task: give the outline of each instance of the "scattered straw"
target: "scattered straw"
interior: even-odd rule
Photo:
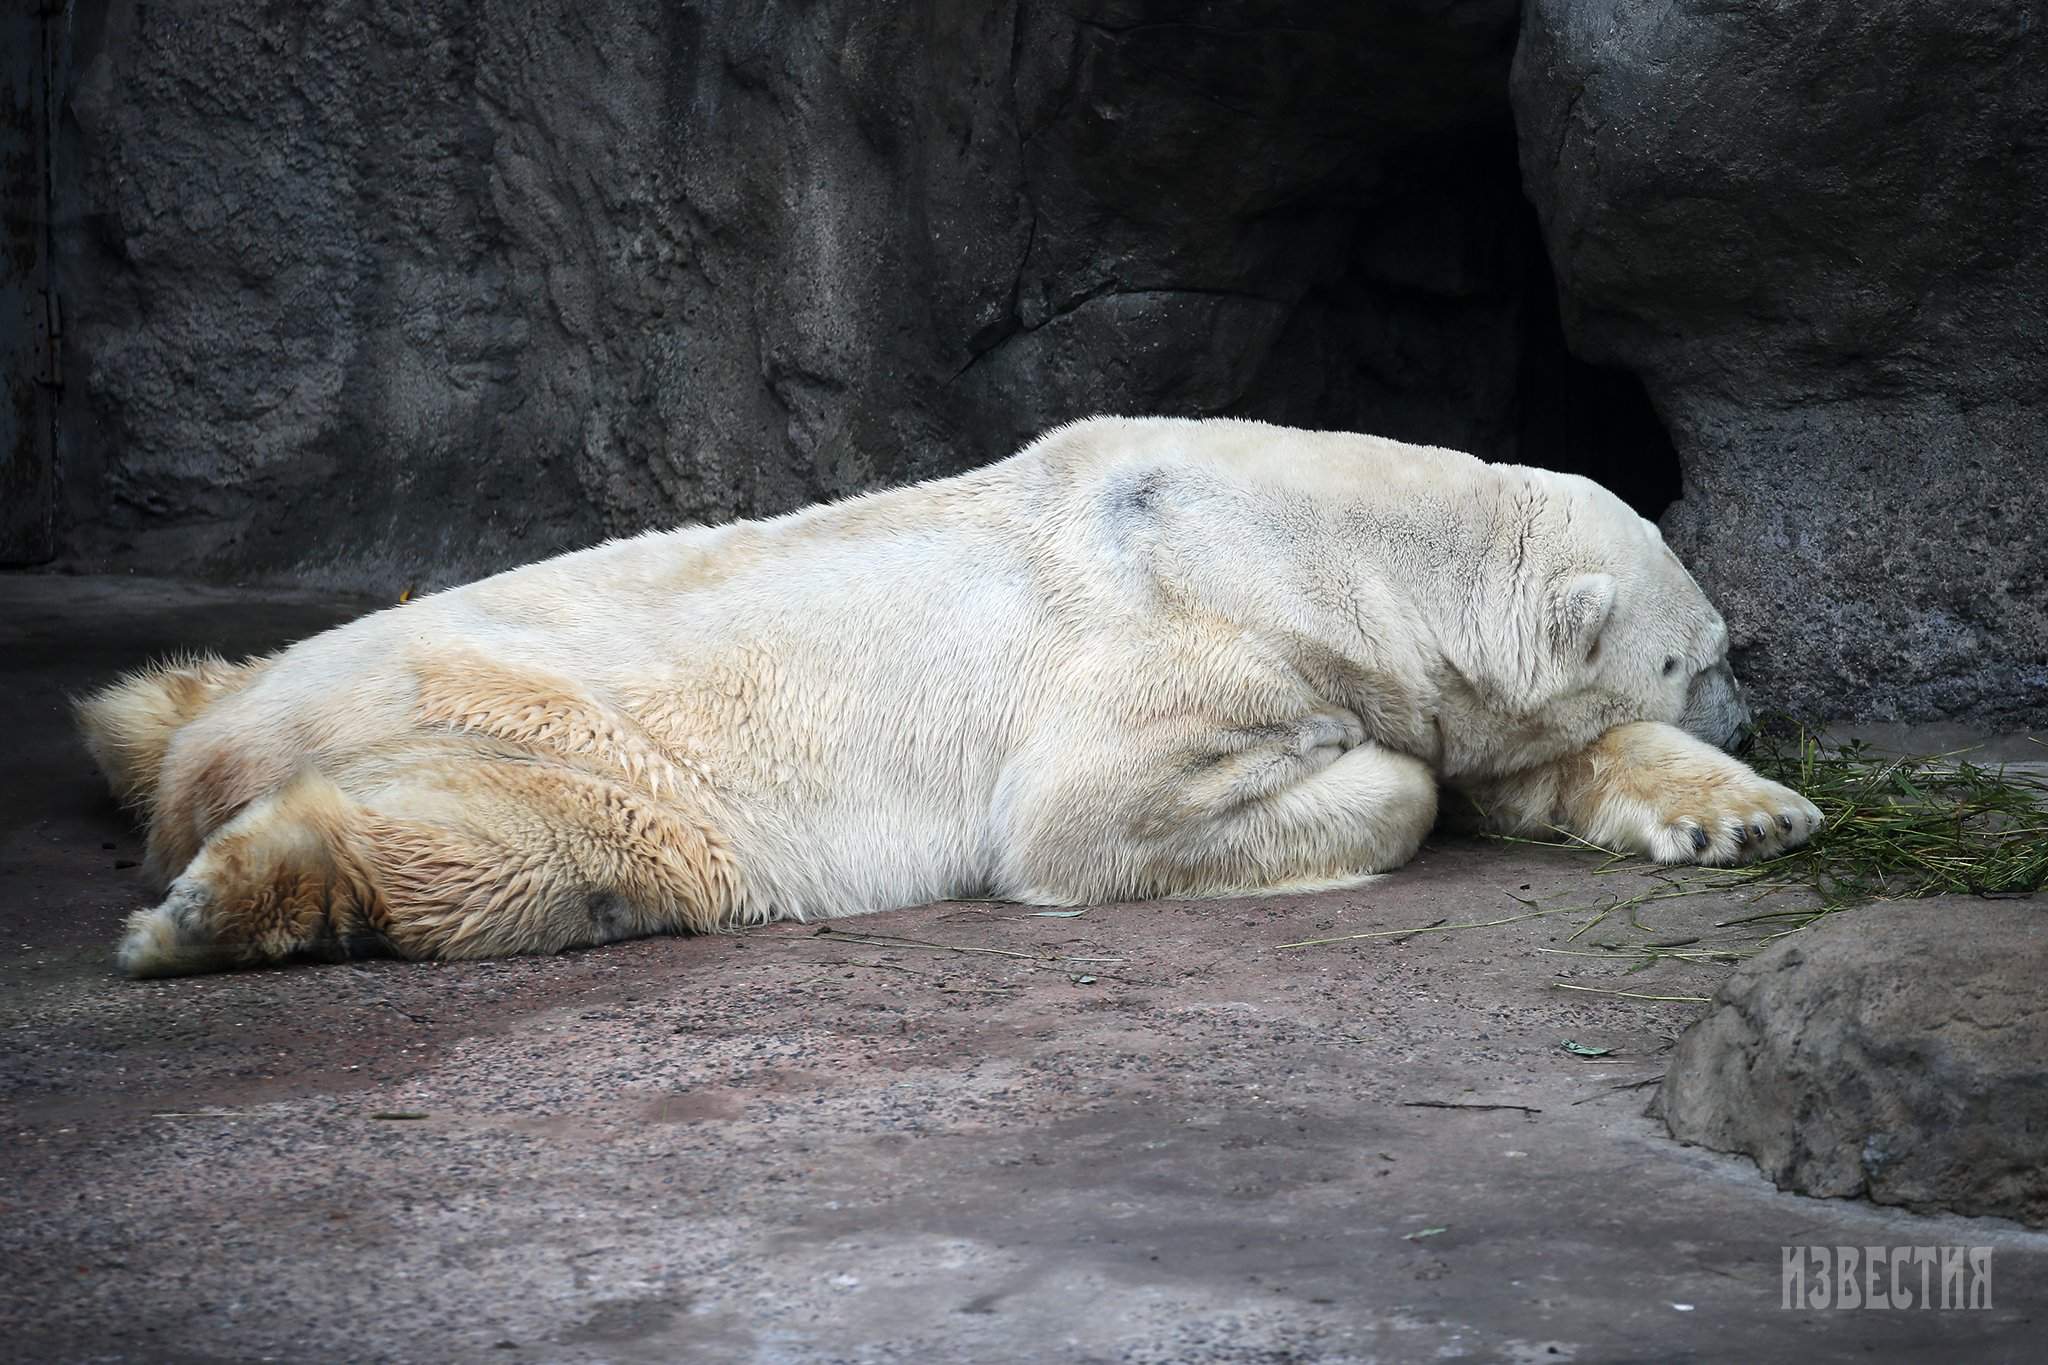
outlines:
[[[1623,962],[1628,976],[1668,962],[1695,967],[1731,965],[1827,917],[1873,903],[1946,895],[2025,896],[2048,889],[2048,779],[2029,771],[1970,762],[1966,752],[1920,756],[1880,756],[1861,743],[1831,744],[1780,722],[1776,737],[1762,739],[1745,757],[1760,773],[1799,791],[1823,811],[1824,827],[1808,844],[1771,859],[1735,868],[1674,868],[1652,865],[1558,830],[1554,839],[1491,836],[1504,842],[1569,849],[1598,858],[1593,874],[1627,873],[1643,879],[1632,895],[1616,891],[1592,903],[1545,906],[1534,899],[1510,895],[1525,911],[1496,918],[1371,931],[1283,944],[1288,948],[1479,929],[1562,915],[1583,918],[1559,946],[1539,948],[1540,953]],[[1658,902],[1700,895],[1744,895],[1744,912],[1714,922],[1721,934],[1661,935],[1637,916]],[[1555,989],[1659,1003],[1707,1004],[1707,997],[1617,989],[1554,980]],[[1620,917],[1639,942],[1576,946],[1589,931]]]
[[[1277,945],[1281,948],[1308,947],[1355,940],[1402,936],[1410,936],[1434,932],[1445,932],[1509,924],[1564,912],[1562,908],[1551,910],[1538,910],[1491,920],[1456,923],[1445,923],[1366,932],[1291,942]]]
[[[1551,984],[1557,989],[1647,1001],[1686,1003],[1709,1003],[1708,997],[1692,995],[1673,995],[1655,994],[1600,988],[1555,981]]]
[[[1755,911],[1718,920],[1711,927],[1746,931],[1707,943],[1695,938],[1621,946],[1598,955],[1636,959],[1635,971],[1665,960],[1726,963],[1751,955],[1771,942],[1829,916],[1874,903],[1943,895],[2022,896],[2048,889],[2048,781],[2029,772],[1973,763],[1960,754],[1889,756],[1873,754],[1863,743],[1827,744],[1802,729],[1760,741],[1745,757],[1760,773],[1798,790],[1822,810],[1826,823],[1810,843],[1772,859],[1734,868],[1667,869],[1624,859],[1568,836],[1553,841],[1511,840],[1599,853],[1604,859],[1593,872],[1633,871],[1654,883],[1635,895],[1565,909],[1590,916],[1567,940],[1567,944],[1619,913],[1631,928],[1649,937],[1636,912],[1656,902],[1690,895],[1744,893]],[[1784,904],[1763,904],[1782,895]]]
[[[1720,874],[1763,886],[1803,886],[1815,892],[1830,911],[1880,900],[1913,899],[1942,894],[2027,894],[2048,888],[2048,779],[1950,755],[1879,757],[1860,744],[1828,746],[1803,731],[1794,738],[1762,741],[1747,758],[1760,772],[1801,792],[1821,809],[1827,821],[1820,835],[1807,845],[1768,862]]]

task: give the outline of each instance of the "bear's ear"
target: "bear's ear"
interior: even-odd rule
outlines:
[[[1596,652],[1601,634],[1611,614],[1616,599],[1616,580],[1603,572],[1576,575],[1562,586],[1552,604],[1552,635],[1560,651],[1568,657],[1590,660]]]

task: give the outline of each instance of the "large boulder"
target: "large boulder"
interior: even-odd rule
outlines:
[[[1740,668],[1765,702],[1820,716],[1874,720],[1953,718],[2012,728],[2048,723],[2048,540],[2037,512],[2048,449],[2048,26],[2028,0],[1878,6],[1847,0],[1791,5],[1700,0],[1530,0],[1511,80],[1525,183],[1540,215],[1573,350],[1636,371],[1668,426],[1684,470],[1684,494],[1666,518],[1670,538],[1729,616]]]
[[[1818,1196],[1856,1196],[1919,1210],[2002,1216],[2048,1226],[2048,902],[1940,898],[1847,911],[1786,940],[1732,972],[1705,1017],[1681,1038],[1658,1099],[1672,1134],[1688,1143],[1749,1156],[1780,1188]]]

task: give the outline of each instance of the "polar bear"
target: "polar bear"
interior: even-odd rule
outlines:
[[[130,676],[78,704],[86,741],[116,790],[148,818],[148,869],[166,895],[130,920],[118,962],[140,977],[374,952],[447,959],[552,951],[640,935],[834,917],[968,895],[1057,906],[1142,897],[1219,897],[1349,887],[1408,861],[1433,824],[1442,787],[1467,792],[1497,829],[1566,828],[1597,844],[1671,862],[1735,863],[1798,845],[1820,825],[1815,806],[1719,751],[1744,723],[1722,620],[1650,524],[1591,481],[1363,435],[1292,430],[1244,420],[1096,419],[1057,428],[1009,459],[963,475],[753,522],[652,533],[569,554],[376,613],[254,662],[180,661]]]

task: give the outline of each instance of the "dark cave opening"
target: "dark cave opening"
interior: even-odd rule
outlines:
[[[1519,463],[1584,475],[1604,485],[1645,517],[1656,520],[1682,493],[1681,470],[1676,450],[1641,381],[1628,370],[1592,365],[1570,352],[1559,315],[1556,284],[1532,208],[1523,203],[1524,269],[1523,347],[1516,390]]]
[[[1647,517],[1658,518],[1682,491],[1678,455],[1639,378],[1629,371],[1592,365],[1571,352],[1561,321],[1556,283],[1534,209],[1522,192],[1513,131],[1503,122],[1429,140],[1385,161],[1353,193],[1353,228],[1273,349],[1244,407],[1247,414],[1295,424],[1361,431],[1594,478]]]

